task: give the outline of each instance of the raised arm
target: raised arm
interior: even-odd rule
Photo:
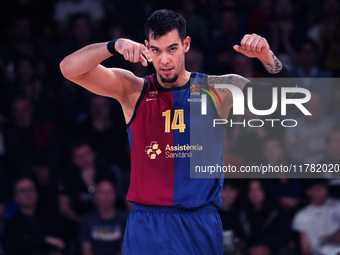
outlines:
[[[125,117],[127,122],[132,115],[135,105],[142,90],[143,84],[143,79],[135,76],[132,72],[118,68],[106,68],[99,63],[112,56],[114,51],[115,51],[123,55],[126,60],[135,63],[140,61],[145,66],[147,66],[147,60],[152,62],[152,60],[148,51],[144,45],[127,39],[120,39],[115,42],[110,44],[112,53],[108,50],[107,42],[93,44],[86,46],[64,58],[60,64],[61,71],[65,78],[75,83],[96,94],[117,99],[121,103]]]
[[[292,76],[270,49],[269,45],[266,39],[255,34],[245,35],[241,41],[240,45],[236,45],[233,47],[236,51],[241,53],[250,58],[258,58],[262,63],[268,72],[271,78],[292,78]],[[271,79],[271,83],[253,82],[246,78],[236,74],[227,74],[229,75],[214,76],[212,75],[208,77],[208,85],[213,86],[216,84],[229,84],[234,85],[243,91],[245,98],[247,97],[247,87],[254,87],[254,101],[255,105],[260,105],[260,108],[270,105],[272,100],[271,93],[272,87],[295,87],[296,85],[293,80],[286,79],[284,83],[276,79]],[[222,89],[216,89],[222,101],[222,105],[218,105],[217,110],[220,117],[225,118],[228,116],[230,110],[233,105],[233,98],[229,89],[220,88]]]

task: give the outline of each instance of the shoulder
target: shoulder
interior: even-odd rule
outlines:
[[[326,206],[329,207],[336,209],[340,209],[340,200],[338,199],[329,198],[326,202]]]
[[[207,75],[207,80],[208,84],[212,86],[212,85],[219,84],[234,85],[242,89],[250,80],[240,75],[234,74],[227,74],[223,75]]]
[[[309,205],[306,206],[298,211],[297,212],[294,217],[293,222],[294,223],[304,223],[309,222],[309,215],[313,212],[313,208]]]

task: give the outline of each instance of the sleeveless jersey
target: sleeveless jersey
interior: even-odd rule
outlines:
[[[164,88],[158,82],[155,74],[145,77],[143,89],[136,105],[132,119],[127,125],[127,129],[131,152],[131,168],[130,185],[127,197],[129,201],[146,205],[165,206],[171,206],[179,208],[194,208],[213,203],[217,207],[221,206],[221,192],[223,181],[221,174],[216,178],[205,178],[213,175],[206,173],[200,173],[197,167],[218,166],[223,166],[223,143],[225,135],[225,127],[221,125],[213,126],[213,119],[219,118],[213,100],[207,93],[207,108],[206,115],[201,115],[201,94],[205,94],[210,91],[205,85],[207,76],[199,73],[191,73],[191,79],[182,87]]]

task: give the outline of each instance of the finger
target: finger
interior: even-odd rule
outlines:
[[[243,49],[245,44],[245,43],[247,40],[249,36],[247,33],[242,39],[240,43],[240,45]]]
[[[143,46],[142,51],[142,53],[149,62],[152,62],[153,61],[151,56],[150,53],[147,48],[143,45],[142,48]]]
[[[133,50],[131,47],[128,51],[128,58],[130,59],[127,59],[131,62],[133,62]]]
[[[256,53],[258,46],[258,44],[261,38],[257,37],[255,37],[250,44],[250,48],[253,53]]]
[[[233,48],[235,51],[240,52],[241,48],[242,47],[238,45],[234,45]]]
[[[133,62],[135,63],[139,62],[139,60],[140,54],[138,45],[136,45],[135,47],[134,45],[133,52]]]
[[[128,61],[129,59],[128,50],[126,49],[124,49],[123,52],[124,59]]]
[[[241,47],[245,50],[248,51],[252,50],[250,48],[250,46],[252,39],[250,36],[248,36],[244,43],[245,44]]]
[[[236,45],[232,48],[235,48],[233,49],[242,54],[247,54],[248,51],[243,49],[243,48],[237,45]]]
[[[260,48],[261,47],[260,51],[265,48],[268,47],[269,49],[269,46],[267,40],[264,38],[262,38],[259,43]]]
[[[148,64],[146,57],[142,54],[140,54],[139,59],[139,60],[143,66],[147,66]]]
[[[261,52],[261,51],[265,44],[265,40],[261,39],[260,39],[257,45],[257,52]]]

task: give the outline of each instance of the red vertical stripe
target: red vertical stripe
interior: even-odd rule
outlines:
[[[161,114],[169,109],[171,113],[171,124],[172,119],[173,99],[173,93],[158,91],[158,96],[150,95],[149,91],[157,91],[153,80],[153,76],[148,76],[149,88],[144,98],[136,111],[135,119],[131,123],[132,144],[131,145],[131,161],[132,165],[130,186],[127,199],[131,201],[147,205],[173,206],[174,174],[174,158],[166,158],[166,145],[173,146],[173,132],[171,128],[169,133],[165,133],[165,118]],[[151,159],[145,150],[151,143],[157,144],[160,154],[155,155],[155,159]],[[157,153],[154,148],[151,154]]]

